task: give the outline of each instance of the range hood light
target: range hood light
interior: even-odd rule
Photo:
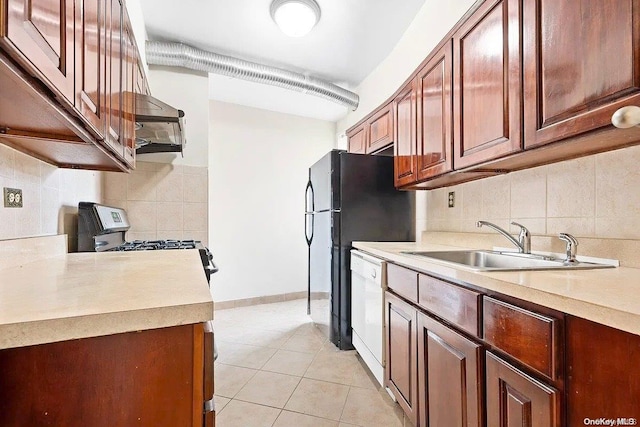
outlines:
[[[145,94],[135,94],[136,104],[135,126],[136,132],[136,154],[167,153],[183,153],[183,149],[186,143],[184,112],[173,107],[157,99]]]

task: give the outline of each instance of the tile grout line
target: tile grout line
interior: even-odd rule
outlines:
[[[294,319],[282,319],[283,324],[291,321],[296,322],[295,332],[288,335],[287,328],[270,329],[289,336],[278,345],[255,345],[229,341],[220,341],[236,345],[241,349],[270,349],[274,351],[258,368],[224,363],[219,364],[246,369],[252,369],[254,372],[246,382],[233,397],[229,398],[222,396],[218,396],[229,400],[219,413],[226,411],[226,406],[233,401],[256,405],[277,410],[277,414],[271,426],[273,426],[282,415],[284,411],[295,413],[314,418],[326,420],[335,423],[345,422],[343,418],[349,396],[357,390],[364,390],[369,388],[357,386],[353,384],[358,371],[358,366],[354,365],[352,371],[348,374],[349,384],[306,377],[313,363],[317,361],[325,353],[327,357],[336,356],[342,356],[341,352],[332,352],[327,344],[331,342],[324,337],[320,340],[317,333],[306,332],[301,328],[309,324],[302,318],[298,319],[293,311],[289,317]],[[339,418],[337,420],[286,408],[293,396],[299,389],[303,379],[347,387],[347,394],[343,403]],[[282,408],[266,404],[247,401],[237,397],[256,376],[259,372],[263,372],[297,378],[297,384],[286,400]],[[301,375],[282,372],[268,371],[265,367],[275,356],[280,351],[304,355],[311,355],[310,361]],[[321,341],[319,348],[312,353],[283,347],[295,336],[309,336],[309,342]],[[234,320],[235,316],[225,317],[221,321],[230,327],[240,319]],[[304,347],[305,343],[303,339],[300,345]],[[275,304],[288,303],[286,301]],[[351,355],[346,355],[349,360]],[[359,362],[356,354],[356,362]]]

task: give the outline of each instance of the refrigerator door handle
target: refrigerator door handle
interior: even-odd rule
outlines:
[[[305,214],[305,235],[306,241],[308,246],[310,246],[313,240],[314,230],[314,215],[312,214]]]
[[[315,202],[314,198],[315,198],[313,186],[313,185],[310,179],[306,185],[305,192],[305,212],[309,213],[311,212],[315,212]],[[311,205],[311,209],[309,209],[309,204]]]
[[[313,185],[310,179],[306,185],[305,192],[305,236],[308,246],[310,246],[313,239],[314,218],[313,214],[315,206]],[[311,205],[311,210],[309,210],[309,202]],[[309,225],[309,217],[311,218]]]

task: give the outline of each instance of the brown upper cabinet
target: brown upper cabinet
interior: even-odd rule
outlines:
[[[395,149],[395,185],[404,189],[430,189],[624,147],[640,143],[639,128],[618,129],[611,126],[611,116],[621,106],[640,105],[640,3],[632,0],[605,0],[596,2],[581,0],[487,0],[476,2],[391,98]],[[366,118],[352,129],[368,125]]]
[[[0,43],[3,49],[16,61],[39,79],[48,83],[49,87],[62,99],[72,105],[74,98],[74,0],[5,0],[0,2],[1,7],[0,16],[3,21],[0,25]]]
[[[524,126],[525,148],[532,148],[607,126],[614,132],[621,132],[611,127],[611,116],[619,108],[626,105],[640,105],[640,3],[632,0],[583,1],[532,0],[524,2]]]
[[[0,70],[3,80],[0,84],[0,142],[57,166],[103,170],[129,170],[135,167],[135,91],[139,88],[148,94],[144,73],[139,67],[139,55],[123,0],[0,0]]]
[[[347,132],[348,144],[348,151],[352,153],[364,154],[366,153],[367,137],[367,128],[365,123]]]
[[[394,133],[394,181],[397,188],[415,182],[417,174],[416,163],[417,165],[416,152],[416,123],[417,119],[416,110],[416,83],[415,80],[406,85],[405,87],[392,102],[392,106]]]
[[[452,80],[452,45],[450,41],[440,49],[418,73],[417,82],[417,179],[422,180],[440,175],[453,169],[452,148],[452,94],[451,90]]]
[[[125,52],[123,42],[123,30],[122,7],[121,0],[106,0],[107,5],[106,9],[107,25],[107,71],[108,69],[106,92],[108,114],[107,115],[107,125],[105,137],[106,144],[120,157],[124,157],[124,147],[122,129],[122,83],[123,65],[125,57]]]
[[[454,55],[454,138],[455,168],[460,169],[509,154],[521,150],[521,76],[520,32],[521,0],[492,0],[484,3],[459,29],[453,37]]]
[[[368,132],[368,137],[366,147],[366,153],[372,153],[388,146],[393,142],[393,130],[392,109],[391,102],[384,107],[376,112],[367,122]]]
[[[347,131],[348,143],[348,151],[352,153],[369,154],[379,152],[390,147],[393,143],[393,129],[392,106],[390,102],[388,104],[377,110],[356,127],[352,128]]]
[[[123,41],[124,53],[122,63],[123,72],[122,85],[123,100],[121,113],[123,132],[122,140],[124,147],[124,160],[129,166],[134,167],[135,163],[135,94],[138,71],[138,53],[129,19],[128,19],[125,11]]]
[[[96,137],[100,139],[104,138],[106,124],[105,87],[106,41],[105,0],[96,0],[94,1],[81,1],[76,9],[76,35],[75,40],[78,59],[76,63],[76,106]]]

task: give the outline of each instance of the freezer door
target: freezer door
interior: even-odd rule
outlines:
[[[347,251],[351,249],[351,241],[415,241],[415,197],[414,192],[396,190],[394,186],[393,157],[364,155],[348,153],[341,153],[341,180],[340,184],[341,200],[342,232],[341,239]]]
[[[342,151],[334,150],[325,155],[310,168],[310,179],[313,189],[313,211],[320,212],[340,208],[340,171],[338,154]]]

